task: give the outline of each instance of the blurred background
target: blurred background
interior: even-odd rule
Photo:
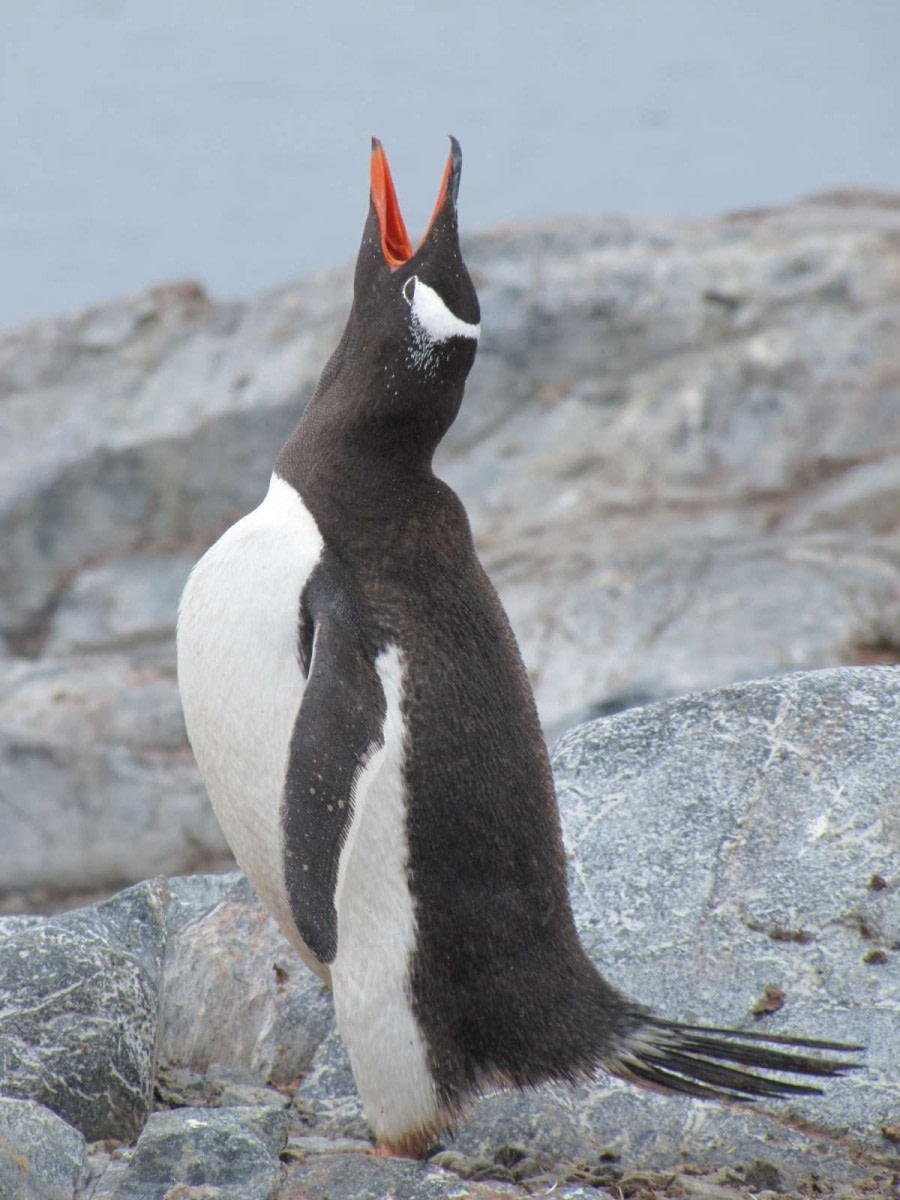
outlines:
[[[0,0],[0,325],[69,310],[174,278],[198,278],[216,296],[242,296],[353,257],[364,208],[369,134],[385,141],[413,238],[428,221],[449,131],[460,137],[465,155],[464,220],[469,229],[528,218],[615,211],[664,216],[702,216],[729,209],[778,203],[836,185],[900,186],[900,106],[896,65],[900,42],[900,8],[894,0],[759,0],[751,5],[725,5],[715,0],[568,0],[553,9],[538,0],[459,0],[455,3],[250,0]]]
[[[438,468],[468,507],[479,552],[512,617],[549,741],[579,721],[659,699],[787,671],[900,661],[900,6],[896,0],[761,0],[742,6],[714,0],[521,0],[305,4],[290,0],[0,0],[0,912],[64,906],[145,877],[230,865],[187,742],[175,678],[174,626],[178,599],[191,566],[222,531],[261,500],[277,451],[298,420],[346,320],[353,262],[367,207],[369,135],[383,138],[414,242],[430,217],[452,132],[465,151],[461,206],[464,252],[481,298],[483,335],[461,414],[440,450]]]

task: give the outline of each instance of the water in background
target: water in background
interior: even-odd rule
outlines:
[[[461,207],[468,229],[527,217],[620,210],[666,215],[695,215],[786,200],[819,189],[849,184],[900,187],[900,4],[893,0],[761,0],[740,7],[715,0],[529,0],[381,1],[216,0],[0,0],[0,325],[66,310],[175,277],[198,277],[217,295],[243,295],[354,256],[367,202],[368,136],[375,132],[385,141],[413,239],[422,231],[436,196],[450,131],[462,140],[465,162]]]

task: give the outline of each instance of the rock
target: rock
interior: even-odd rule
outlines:
[[[570,863],[570,885],[576,919],[587,949],[612,983],[673,1019],[864,1043],[866,1070],[825,1084],[823,1095],[757,1110],[657,1096],[604,1077],[579,1087],[487,1096],[468,1115],[447,1148],[475,1160],[488,1159],[510,1142],[555,1161],[590,1159],[614,1149],[624,1170],[666,1168],[686,1158],[702,1167],[761,1161],[795,1186],[814,1173],[831,1180],[853,1181],[879,1162],[886,1148],[879,1131],[900,1104],[900,1047],[895,1036],[900,988],[900,821],[896,801],[896,763],[900,757],[900,672],[892,668],[849,668],[780,677],[636,709],[574,730],[558,744],[553,760]],[[324,1042],[297,1096],[314,1110],[316,1134],[360,1136],[361,1113],[343,1047],[336,1035]],[[750,1015],[757,996],[776,984],[786,994],[782,1009],[759,1020]],[[872,945],[885,949],[886,961],[876,969],[863,961]]]
[[[332,1155],[342,1153],[359,1153],[372,1154],[372,1141],[353,1138],[332,1138],[304,1135],[294,1135],[289,1137],[282,1157],[288,1156],[286,1161],[302,1161],[311,1156],[322,1155]]]
[[[5,853],[0,868],[0,894],[30,888],[44,888],[54,892],[118,886],[169,869],[190,869],[223,854],[226,847],[187,746],[177,688],[173,677],[117,655],[65,662],[19,660],[5,663],[0,688],[0,787],[3,797]]]
[[[0,1098],[0,1195],[6,1200],[72,1200],[87,1172],[86,1148],[83,1136],[48,1109],[31,1101]]]
[[[755,1160],[743,1173],[743,1181],[755,1192],[767,1190],[778,1192],[782,1189],[782,1180],[779,1172],[773,1164],[760,1160]]]
[[[157,1101],[170,1108],[191,1107],[209,1107],[272,1106],[285,1109],[291,1102],[291,1097],[277,1089],[261,1086],[251,1072],[224,1068],[217,1064],[211,1064],[205,1073],[159,1064],[156,1072],[154,1093]]]
[[[866,537],[873,534],[892,538],[900,526],[900,456],[895,456],[849,468],[840,479],[812,492],[803,502],[797,505],[787,525],[793,531],[804,532],[859,531]]]
[[[317,1048],[334,1024],[332,997],[286,941],[241,874],[221,876],[196,876],[170,880],[168,921],[169,939],[163,995],[159,1049],[160,1062],[206,1072],[212,1063],[246,1070],[249,1081],[283,1084],[295,1080],[309,1068]]]
[[[195,559],[194,555],[177,556],[158,554],[126,556],[83,570],[61,594],[43,648],[43,655],[54,658],[95,652],[126,653],[136,662],[147,662],[165,666],[171,675],[175,666],[173,633],[180,596]]]
[[[330,1156],[317,1155],[290,1167],[279,1200],[383,1200],[386,1196],[398,1200],[492,1200],[502,1197],[522,1197],[521,1190],[510,1184],[493,1181],[489,1183],[469,1182],[462,1185],[458,1176],[416,1161],[378,1158],[372,1155],[343,1153]]]
[[[683,1194],[702,1200],[734,1200],[742,1194],[733,1187],[716,1183],[706,1179],[688,1175],[677,1175],[673,1181]]]
[[[270,1107],[230,1109],[185,1108],[151,1115],[130,1159],[110,1177],[103,1178],[96,1200],[205,1200],[272,1200],[279,1195],[281,1168],[279,1156],[287,1138],[286,1114]]]
[[[552,1195],[553,1200],[620,1200],[624,1194],[617,1189],[613,1191],[591,1185],[585,1187],[579,1186],[569,1186],[559,1187],[554,1184],[550,1184],[546,1191],[540,1190],[531,1193],[537,1196]]]
[[[97,341],[87,333],[103,321],[104,310],[92,310],[73,318],[0,336],[1,445],[13,447],[1,473],[0,520],[6,531],[0,572],[4,631],[11,628],[17,645],[46,636],[46,619],[77,572],[113,557],[201,544],[212,526],[220,529],[256,502],[257,489],[271,471],[271,449],[289,432],[339,329],[345,289],[322,280],[263,301],[261,305],[215,305],[195,290],[186,298],[183,288],[158,289],[114,307],[131,309],[132,320],[117,321],[117,339]]]
[[[900,815],[895,800],[895,762],[900,750],[900,671],[894,668],[844,669],[769,679],[645,708],[577,729],[561,740],[553,760],[568,851],[573,908],[587,949],[619,985],[655,1008],[691,1021],[737,1024],[773,1032],[812,1030],[815,1037],[868,1044],[867,1072],[829,1085],[825,1097],[797,1103],[809,1119],[868,1136],[882,1109],[871,1093],[900,1078],[900,1046],[889,1034],[900,977],[900,887],[894,866],[900,851]],[[785,993],[785,1003],[764,1020],[749,1019],[754,1002],[769,986]],[[885,966],[874,971],[862,959],[873,946],[889,953]],[[869,887],[873,874],[893,881],[885,890]],[[887,1086],[882,1119],[887,1119],[892,1087]]]
[[[295,1102],[300,1108],[301,1113],[307,1114],[316,1134],[320,1136],[371,1139],[371,1132],[365,1119],[344,1045],[335,1027],[319,1047],[309,1071],[300,1085]]]
[[[120,1144],[114,1145],[111,1151],[106,1149],[106,1143],[96,1143],[91,1149],[90,1157],[91,1174],[83,1196],[79,1196],[76,1200],[114,1200],[132,1161],[134,1156],[134,1147]]]
[[[136,886],[99,905],[51,918],[7,917],[0,922],[0,1090],[9,1097],[39,1101],[90,1139],[132,1138],[139,1132],[150,1109],[165,934],[166,882],[158,880]]]

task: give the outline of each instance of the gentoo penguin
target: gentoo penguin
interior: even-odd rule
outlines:
[[[605,982],[580,945],[568,898],[565,861],[553,781],[529,682],[505,612],[475,553],[466,513],[458,497],[431,470],[434,451],[456,416],[480,336],[479,304],[458,241],[459,145],[454,139],[429,230],[415,252],[406,233],[383,148],[373,142],[370,205],[355,272],[353,302],[346,327],[299,425],[281,451],[262,504],[227,531],[194,568],[181,601],[178,631],[178,671],[188,734],[218,818],[241,866],[300,954],[332,987],[337,1018],[368,1119],[383,1152],[421,1154],[483,1089],[581,1079],[603,1070],[657,1090],[720,1098],[780,1097],[818,1090],[752,1070],[833,1077],[856,1065],[833,1056],[859,1047],[678,1024],[656,1017]]]

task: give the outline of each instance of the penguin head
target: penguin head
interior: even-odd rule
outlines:
[[[412,364],[426,371],[433,355],[440,357],[440,347],[455,341],[457,350],[467,351],[465,373],[471,365],[480,332],[480,315],[477,297],[460,252],[457,213],[457,202],[461,170],[461,151],[457,140],[451,137],[451,147],[433,214],[427,231],[415,252],[408,237],[384,149],[379,141],[373,138],[369,212],[358,257],[354,283],[354,306],[371,333],[380,332],[386,351],[413,346]]]
[[[378,139],[372,139],[370,204],[355,271],[353,305],[343,338],[321,381],[320,390],[340,402],[346,428],[363,429],[377,439],[379,434],[405,439],[430,454],[455,417],[461,401],[465,380],[475,358],[480,331],[480,314],[477,296],[460,251],[456,208],[462,158],[458,142],[453,138],[432,219],[418,248],[413,250],[401,213],[384,149]]]

